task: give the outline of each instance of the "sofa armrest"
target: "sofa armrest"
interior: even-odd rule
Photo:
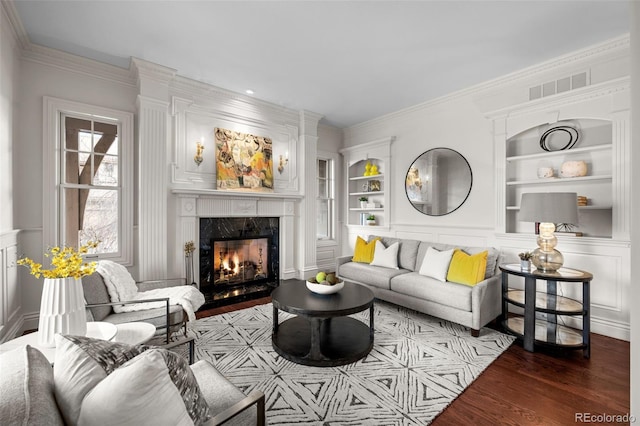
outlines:
[[[472,308],[473,316],[472,320],[474,329],[478,330],[501,314],[501,275],[495,275],[480,282],[473,288],[472,295]]]
[[[202,425],[209,426],[220,425],[225,423],[239,414],[250,408],[254,405],[256,405],[257,411],[257,419],[256,426],[265,426],[265,395],[260,391],[254,390],[247,396],[225,410],[219,413],[207,421]]]
[[[166,344],[169,344],[170,330],[170,311],[169,298],[154,298],[152,299],[142,299],[130,301],[109,302],[105,303],[93,304],[87,304],[85,308],[89,308],[103,306],[109,306],[122,305],[143,303],[152,302],[165,302],[166,312]]]
[[[340,276],[339,270],[340,266],[346,263],[350,262],[353,256],[351,255],[347,255],[345,256],[341,256],[336,258],[336,276]]]

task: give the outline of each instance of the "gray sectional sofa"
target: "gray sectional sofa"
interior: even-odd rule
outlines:
[[[352,256],[337,257],[336,273],[342,279],[364,285],[372,290],[376,298],[394,303],[424,313],[469,327],[473,336],[478,337],[481,328],[501,314],[501,283],[498,269],[499,251],[491,247],[472,247],[456,246],[415,240],[384,237],[380,237],[384,246],[388,247],[395,242],[399,242],[398,259],[398,269],[376,266],[352,261]],[[487,250],[488,254],[484,280],[473,286],[442,281],[419,274],[425,254],[430,246],[439,251],[458,248],[471,255]],[[370,241],[376,236],[368,236]]]

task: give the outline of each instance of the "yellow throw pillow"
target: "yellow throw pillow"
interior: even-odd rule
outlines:
[[[354,262],[367,263],[371,263],[373,259],[375,249],[375,245],[376,241],[380,240],[379,236],[368,243],[365,240],[358,236],[356,242],[354,253],[352,260]]]
[[[447,281],[473,286],[485,279],[484,278],[486,267],[488,251],[484,251],[473,255],[469,255],[460,249],[456,249],[454,252],[447,275]]]

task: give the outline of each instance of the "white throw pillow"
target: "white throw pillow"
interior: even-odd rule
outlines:
[[[375,246],[373,261],[369,264],[372,265],[379,266],[388,268],[399,269],[397,262],[399,246],[398,242],[393,243],[386,249],[381,241],[377,240]]]
[[[81,336],[66,336],[58,334],[55,336],[56,348],[56,354],[54,366],[54,388],[56,401],[67,424],[77,424],[81,403],[86,394],[118,367],[146,350],[146,346],[134,346]]]
[[[120,367],[94,387],[86,396],[82,402],[78,425],[99,424],[138,425],[145,424],[191,425],[195,424],[188,412],[180,390],[172,380],[170,369],[160,350],[149,350]],[[187,366],[182,372],[190,371]],[[199,419],[200,423],[206,419]]]
[[[437,280],[445,282],[451,260],[453,255],[454,249],[439,251],[432,247],[428,247],[420,269],[419,274],[437,279]]]

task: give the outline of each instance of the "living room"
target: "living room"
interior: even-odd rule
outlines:
[[[639,298],[630,267],[638,261],[638,233],[633,222],[638,210],[630,201],[639,189],[630,184],[638,180],[632,166],[640,155],[632,149],[631,134],[638,130],[636,73],[639,54],[631,46],[637,43],[638,6],[632,3],[631,33],[602,39],[528,67],[461,87],[457,90],[343,126],[327,123],[324,111],[291,108],[253,96],[183,75],[180,67],[134,57],[123,68],[30,42],[15,2],[2,2],[2,146],[2,204],[0,236],[2,254],[2,294],[0,342],[37,327],[42,283],[14,264],[22,255],[37,256],[56,243],[56,215],[49,210],[55,203],[50,175],[55,170],[54,151],[44,143],[57,129],[50,114],[70,103],[129,114],[131,120],[131,183],[136,182],[129,196],[128,247],[124,247],[118,258],[138,281],[184,277],[184,243],[199,238],[202,218],[244,216],[278,217],[280,230],[279,277],[304,279],[334,267],[337,256],[352,253],[356,237],[372,234],[456,244],[498,247],[505,262],[516,262],[518,253],[535,248],[535,235],[509,230],[508,201],[502,199],[506,178],[499,169],[505,140],[537,124],[561,120],[579,95],[586,105],[581,111],[617,123],[612,132],[613,155],[619,170],[609,187],[616,200],[606,238],[559,237],[559,245],[567,266],[592,272],[592,332],[631,343],[631,353],[637,353],[638,317],[632,303]],[[426,150],[438,147],[450,148],[465,156],[473,175],[471,191],[461,207],[451,214],[439,216],[424,215],[410,204],[403,184],[410,164]],[[273,192],[236,194],[216,187],[215,127],[270,137],[273,141]],[[390,187],[375,229],[350,223],[345,156],[357,155],[359,147],[388,140],[389,153],[382,165]],[[317,182],[315,173],[318,157],[336,162],[336,227],[333,240],[317,240]],[[587,71],[589,84],[549,98],[530,99],[530,89]],[[194,162],[197,140],[204,144],[202,163]],[[637,411],[637,388],[632,387],[632,411]],[[632,356],[631,374],[637,378],[638,363]],[[200,264],[197,258],[193,269],[198,272]],[[275,171],[282,161],[282,172]]]

